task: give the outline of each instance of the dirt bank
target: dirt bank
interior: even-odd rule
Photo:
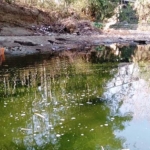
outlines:
[[[58,51],[75,49],[82,50],[83,50],[95,45],[109,45],[113,43],[130,45],[149,44],[150,44],[150,33],[144,32],[139,32],[129,31],[124,34],[124,31],[117,32],[117,35],[115,32],[117,31],[109,31],[111,32],[106,32],[102,34],[98,35],[91,35],[89,36],[85,35],[83,36],[79,35],[63,34],[59,34],[61,35],[54,34],[50,36],[1,36],[0,39],[0,46],[5,48],[5,55],[27,55],[37,53],[41,54],[58,52]],[[109,33],[112,32],[111,34]]]
[[[5,48],[5,55],[14,56],[18,56],[36,54],[55,53],[64,50],[70,50],[75,49],[82,50],[86,50],[92,46],[99,45],[110,45],[113,43],[130,45],[143,44],[150,44],[150,32],[145,31],[131,30],[118,30],[110,29],[102,31],[94,27],[90,21],[84,20],[79,20],[71,16],[68,18],[62,19],[56,22],[53,22],[52,17],[46,12],[44,12],[36,8],[32,8],[24,7],[13,4],[9,4],[1,2],[0,5],[0,47]]]

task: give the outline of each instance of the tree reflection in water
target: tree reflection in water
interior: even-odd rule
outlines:
[[[34,64],[16,68],[4,68],[0,79],[1,93],[1,101],[0,105],[2,122],[2,128],[1,132],[3,136],[0,140],[2,144],[0,148],[8,147],[22,149],[59,149],[64,150],[79,149],[103,149],[119,149],[124,148],[125,138],[119,138],[114,134],[117,132],[125,129],[125,123],[131,120],[134,116],[125,104],[129,103],[133,107],[132,101],[128,101],[129,99],[134,98],[138,90],[137,85],[142,85],[141,82],[145,84],[139,76],[139,67],[132,63],[125,63],[119,64],[114,62],[100,63],[100,59],[96,53],[94,61],[93,59],[93,51],[91,56],[89,53],[85,56],[72,53],[62,56],[44,60],[39,63]],[[117,53],[121,56],[121,53]]]

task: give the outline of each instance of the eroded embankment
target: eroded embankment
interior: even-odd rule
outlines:
[[[55,35],[57,34],[50,36],[1,36],[0,41],[0,47],[4,47],[5,49],[5,55],[21,55],[38,54],[52,53],[64,50],[68,50],[75,49],[84,50],[88,48],[89,47],[97,45],[110,45],[113,43],[130,45],[134,45],[149,44],[150,42],[150,37],[148,33],[146,32],[141,32],[143,33],[137,32],[131,32],[131,30],[129,34],[129,32],[124,35],[120,33],[116,34],[112,33],[106,33],[99,35],[82,36],[67,34]]]

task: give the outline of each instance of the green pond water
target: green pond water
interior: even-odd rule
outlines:
[[[127,49],[135,50],[135,48],[126,47],[122,53],[124,53],[128,56],[123,57],[120,55],[119,57],[114,55],[113,60],[115,61],[108,61],[110,57],[106,59],[106,49],[101,60],[101,47],[98,47],[96,53],[91,52],[86,58],[81,54],[68,53],[57,56],[49,57],[48,55],[44,56],[31,56],[19,58],[6,58],[6,60],[0,68],[0,150],[120,150],[124,149],[131,150],[146,150],[150,149],[150,90],[149,86],[150,80],[149,65],[148,61],[140,63],[136,63],[131,61],[121,63],[117,60],[129,59],[132,53],[128,54]],[[136,54],[134,50],[134,55],[136,58]]]

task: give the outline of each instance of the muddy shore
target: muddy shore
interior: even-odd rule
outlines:
[[[70,49],[84,50],[91,47],[91,46],[102,45],[109,45],[113,43],[121,44],[132,45],[150,44],[150,32],[140,31],[136,31],[130,30],[126,31],[120,30],[121,31],[112,30],[106,31],[101,34],[97,35],[84,35],[64,34],[56,34],[52,33],[52,34],[48,36],[46,35],[36,36],[32,34],[34,33],[29,32],[25,32],[25,30],[19,30],[20,34],[16,35],[8,36],[6,33],[6,36],[0,36],[0,47],[4,47],[5,49],[5,55],[14,56],[18,56],[36,54],[41,54],[52,53],[64,50],[72,50]],[[12,31],[15,32],[15,30]]]

